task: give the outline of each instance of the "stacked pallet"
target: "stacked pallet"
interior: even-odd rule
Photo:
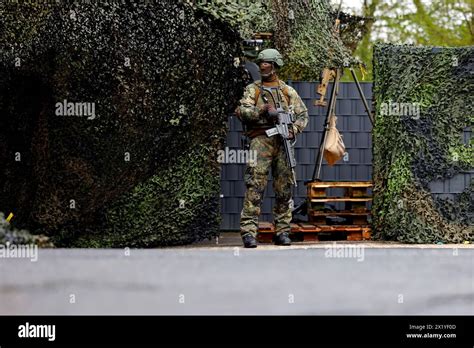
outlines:
[[[344,239],[353,241],[358,240],[367,240],[371,238],[370,215],[370,205],[372,201],[372,196],[367,191],[373,187],[373,183],[369,181],[357,182],[311,182],[307,184],[307,205],[308,223],[291,223],[291,235],[294,240],[310,241]],[[275,232],[274,224],[266,222],[259,223],[258,238],[260,242],[267,242],[271,241]],[[329,189],[334,189],[343,190],[343,196],[333,196],[329,195]],[[331,203],[342,203],[343,208],[338,210],[329,207]]]

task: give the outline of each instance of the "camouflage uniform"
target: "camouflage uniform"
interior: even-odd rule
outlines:
[[[238,110],[240,119],[245,123],[249,131],[247,133],[251,139],[250,144],[250,151],[255,150],[257,155],[256,162],[247,164],[245,175],[246,192],[241,215],[240,228],[242,236],[249,233],[256,237],[258,226],[258,218],[261,212],[260,208],[270,167],[272,169],[273,181],[273,187],[276,198],[273,213],[277,235],[290,231],[290,222],[292,217],[290,204],[292,196],[293,175],[287,164],[283,143],[280,136],[267,137],[263,130],[274,127],[267,121],[266,117],[259,113],[264,104],[261,94],[266,92],[269,103],[275,106],[272,98],[267,92],[259,91],[258,101],[254,101],[261,82],[257,81],[246,87],[245,91]],[[303,131],[308,122],[307,108],[295,90],[281,81],[264,83],[263,87],[275,87],[274,95],[276,100],[280,100],[285,112],[292,108],[296,118],[293,129],[295,136]],[[277,92],[280,98],[277,99]]]

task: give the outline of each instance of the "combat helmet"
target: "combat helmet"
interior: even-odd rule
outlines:
[[[259,53],[257,57],[256,62],[258,64],[263,61],[267,62],[271,62],[275,63],[278,67],[282,67],[284,64],[282,55],[275,49],[264,49]]]

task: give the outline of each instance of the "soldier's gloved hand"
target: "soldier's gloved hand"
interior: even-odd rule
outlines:
[[[289,139],[291,140],[295,139],[295,134],[297,134],[297,129],[295,125],[292,125],[292,129],[289,129]]]
[[[276,123],[278,120],[278,113],[274,106],[270,104],[265,104],[263,108],[261,110],[262,113],[270,123]]]
[[[269,113],[275,113],[277,112],[274,106],[270,104],[267,104],[265,105],[268,112]]]
[[[293,130],[289,130],[289,134],[288,139],[293,140],[295,138]]]
[[[265,116],[270,112],[275,111],[276,111],[272,104],[265,104],[260,110],[260,115]]]

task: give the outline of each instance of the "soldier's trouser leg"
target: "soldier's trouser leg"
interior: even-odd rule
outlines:
[[[273,138],[268,138],[265,134],[252,139],[250,143],[250,151],[255,151],[256,157],[256,164],[247,164],[244,180],[246,185],[246,191],[243,204],[243,208],[241,213],[240,230],[242,236],[249,233],[256,238],[258,227],[258,220],[261,210],[261,205],[265,188],[267,184],[267,179],[272,160],[272,156],[274,152],[274,142]]]
[[[275,228],[276,236],[284,232],[290,232],[290,224],[292,217],[292,208],[290,204],[291,203],[292,195],[293,177],[292,172],[288,166],[286,160],[286,156],[283,143],[279,138],[277,141],[278,145],[277,152],[272,164],[273,186],[275,194],[275,203],[273,209],[273,216],[275,223]]]

